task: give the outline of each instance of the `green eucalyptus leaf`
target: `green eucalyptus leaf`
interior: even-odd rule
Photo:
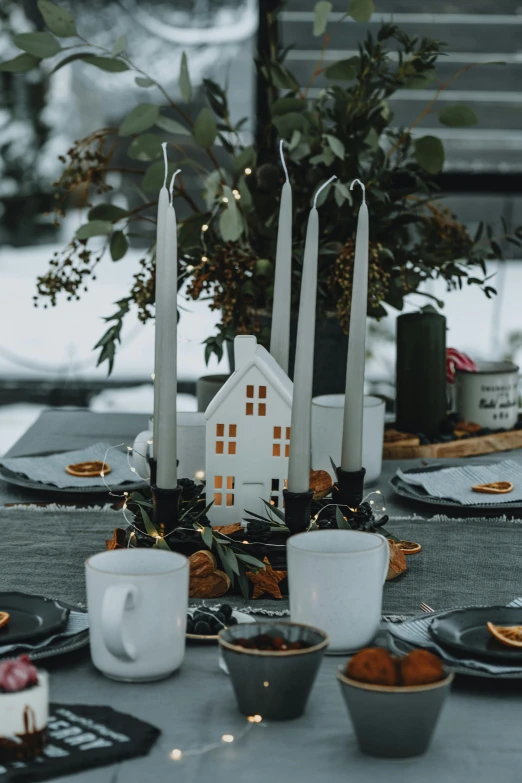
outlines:
[[[244,210],[248,210],[252,205],[252,196],[248,187],[246,178],[244,176],[240,177],[238,187],[241,198],[241,204]]]
[[[114,262],[121,260],[125,255],[127,251],[128,247],[128,241],[125,235],[122,231],[117,231],[112,234],[110,245],[110,249],[111,257]]]
[[[324,137],[328,143],[329,147],[336,156],[342,160],[344,160],[345,154],[345,149],[344,145],[341,140],[334,136],[329,134],[325,134]]]
[[[147,169],[142,180],[141,187],[146,194],[155,195],[157,196],[163,184],[164,178],[164,162],[160,160],[151,164]],[[169,160],[168,166],[167,179],[167,183],[169,183],[174,172],[179,167]]]
[[[374,11],[374,5],[373,0],[350,0],[348,11],[348,13],[355,21],[362,22],[366,22],[370,20]]]
[[[271,62],[268,67],[269,74],[266,71],[266,67],[262,72],[267,76],[269,75],[274,85],[280,89],[285,89],[297,91],[299,88],[299,84],[293,75],[279,63],[275,62]]]
[[[253,146],[249,146],[240,152],[232,161],[232,172],[235,174],[239,174],[243,172],[245,168],[252,167],[255,163],[255,150]]]
[[[117,38],[113,46],[111,51],[113,56],[119,55],[121,53],[125,50],[127,45],[127,38],[123,35]]]
[[[345,518],[339,508],[338,506],[336,509],[336,521],[339,529],[350,530],[352,529],[351,526]]]
[[[94,66],[104,71],[117,73],[118,72],[123,72],[129,70],[129,67],[123,60],[115,58],[91,55],[81,57],[85,62]]]
[[[444,147],[442,141],[436,137],[428,135],[415,140],[414,144],[415,148],[415,158],[419,166],[431,174],[438,174],[443,168],[445,157]]]
[[[144,524],[146,532],[149,536],[156,537],[158,536],[158,532],[155,526],[151,520],[148,514],[142,506],[140,506],[140,511]]]
[[[84,60],[90,56],[87,52],[78,52],[64,58],[57,63],[50,72],[49,75],[51,75],[59,70],[63,67],[69,64],[78,60]]]
[[[243,223],[241,214],[237,206],[237,203],[231,190],[228,186],[223,186],[223,196],[228,199],[228,203],[224,204],[219,220],[219,228],[222,239],[226,242],[233,242],[238,240],[243,231]]]
[[[215,119],[212,111],[205,106],[199,113],[194,124],[193,133],[194,140],[198,146],[205,148],[211,147],[215,140],[217,135],[217,129]]]
[[[357,74],[356,66],[360,58],[354,57],[347,59],[338,61],[327,67],[325,73],[326,78],[338,81],[351,81],[355,79]]]
[[[259,569],[266,569],[266,563],[252,556],[245,554],[241,552],[236,552],[236,557],[240,560],[246,563]]]
[[[307,126],[307,120],[301,113],[291,112],[280,116],[273,117],[273,123],[277,129],[279,134],[284,140],[290,140],[295,130],[303,131]]]
[[[190,131],[180,123],[163,115],[159,115],[156,121],[156,125],[163,130],[174,135],[190,135]]]
[[[326,30],[328,19],[333,7],[332,3],[323,0],[319,0],[314,7],[314,14],[313,35],[317,37],[323,35]]]
[[[153,161],[162,156],[162,140],[160,136],[151,133],[147,133],[133,139],[128,148],[127,153],[131,159],[147,162]]]
[[[322,206],[325,202],[328,196],[334,182],[330,182],[319,194],[317,198],[317,205],[318,207]],[[311,201],[313,204],[313,197]]]
[[[204,183],[203,194],[207,209],[211,210],[216,200],[223,178],[221,170],[214,170],[205,178]]]
[[[307,104],[306,100],[291,97],[289,98],[279,98],[272,104],[271,109],[272,115],[275,116],[285,114],[291,112],[299,112],[307,109]]]
[[[291,138],[288,145],[288,151],[291,152],[295,150],[299,145],[301,141],[302,137],[302,133],[296,129],[292,134]]]
[[[83,225],[76,231],[76,237],[79,239],[87,239],[94,236],[101,236],[108,235],[112,230],[112,223],[104,220],[95,220]]]
[[[475,113],[471,108],[464,104],[453,104],[442,109],[438,114],[438,118],[441,123],[447,126],[454,127],[469,127],[478,124],[478,119]]]
[[[30,54],[24,53],[10,60],[4,62],[0,64],[0,72],[21,73],[25,73],[38,65],[41,61],[41,59]]]
[[[418,74],[414,74],[406,78],[404,86],[408,89],[422,89],[426,87],[436,79],[436,72],[434,69],[430,69]]]
[[[13,41],[18,48],[35,57],[43,59],[55,56],[61,49],[60,43],[49,33],[44,32],[36,32],[32,33],[24,33],[13,36]]]
[[[212,528],[204,525],[201,535],[204,542],[210,551],[213,545],[213,535]]]
[[[178,84],[181,96],[184,102],[188,103],[192,97],[192,87],[189,73],[187,55],[183,51],[181,59],[179,76],[178,80]]]
[[[218,542],[215,542],[217,552],[222,566],[230,580],[232,585],[234,584],[235,580],[235,575],[228,558],[227,552],[227,548]]]
[[[113,204],[98,204],[90,209],[88,215],[89,221],[100,220],[105,221],[116,222],[128,216],[128,211]]]
[[[138,86],[143,88],[147,88],[151,87],[155,85],[155,83],[152,79],[145,77],[144,77],[139,76],[135,78],[135,82]]]
[[[341,206],[346,200],[350,204],[352,204],[352,196],[347,185],[343,183],[339,180],[334,181],[334,194],[335,200],[338,206]]]
[[[171,551],[171,550],[166,540],[161,536],[157,536],[155,543],[153,548],[162,549],[162,550]]]
[[[72,37],[77,35],[76,25],[72,16],[69,11],[47,0],[38,0],[37,6],[43,18],[45,24],[51,33],[59,37]]]
[[[136,106],[124,120],[119,129],[119,135],[124,137],[137,133],[141,133],[156,124],[159,114],[159,108],[155,104],[145,103]]]

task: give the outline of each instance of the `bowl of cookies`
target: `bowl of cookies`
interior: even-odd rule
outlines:
[[[345,666],[338,668],[337,677],[353,725],[360,749],[366,755],[391,758],[404,758],[422,755],[428,749],[444,703],[454,677],[437,656],[425,649],[417,649],[400,658],[394,657],[384,648],[370,647],[362,650],[352,657]]]

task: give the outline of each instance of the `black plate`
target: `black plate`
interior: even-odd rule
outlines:
[[[69,610],[53,600],[42,596],[33,595],[16,592],[2,592],[0,596],[0,611],[8,612],[10,616],[8,623],[0,628],[0,646],[29,641],[56,633],[64,628],[68,620]]]
[[[56,493],[67,495],[87,495],[91,494],[106,495],[111,491],[101,484],[93,486],[59,487],[53,484],[34,481],[24,476],[20,473],[16,473],[3,466],[0,466],[0,479],[6,482],[26,489]],[[123,484],[116,485],[111,488],[113,492],[124,491],[130,492],[139,490],[148,485],[148,482],[141,480],[134,482],[127,482]],[[43,456],[40,454],[32,454],[26,456]]]
[[[443,646],[479,657],[504,663],[522,661],[522,648],[509,647],[497,641],[487,629],[486,625],[488,621],[498,625],[522,625],[522,608],[496,606],[492,607],[476,607],[454,610],[434,618],[429,627],[429,631],[437,643]]]

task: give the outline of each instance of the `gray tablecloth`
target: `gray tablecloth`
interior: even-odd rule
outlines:
[[[459,677],[444,710],[430,750],[423,758],[400,761],[376,760],[361,756],[335,680],[335,668],[343,659],[325,658],[303,719],[286,723],[255,726],[245,738],[206,754],[175,762],[168,757],[173,748],[187,749],[218,741],[224,733],[239,734],[246,724],[237,712],[229,679],[218,670],[216,647],[190,647],[180,672],[168,680],[155,684],[131,686],[106,680],[92,669],[87,653],[51,660],[46,668],[50,669],[53,700],[75,703],[107,704],[160,726],[164,733],[148,757],[127,762],[119,767],[104,768],[60,779],[64,783],[142,783],[146,781],[192,783],[231,783],[264,783],[275,776],[291,783],[372,783],[383,780],[389,783],[467,783],[472,780],[476,783],[519,783],[522,758],[519,731],[522,697],[522,686],[516,682],[499,683]],[[147,416],[125,416],[53,411],[44,415],[9,454],[27,454],[45,450],[76,448],[104,437],[114,443],[129,440],[146,424]],[[417,514],[428,519],[434,510],[389,497],[386,508],[394,516]],[[48,499],[37,496],[0,486],[1,503]],[[386,463],[381,483],[388,497],[387,482],[397,467],[420,466],[420,460]],[[24,548],[12,554],[21,563],[30,559],[30,551]],[[464,554],[462,558],[462,581],[464,586],[469,567]],[[0,552],[9,535],[9,529],[0,531]],[[48,563],[49,568],[59,568],[59,552]],[[493,542],[486,539],[484,561]],[[519,452],[512,452],[509,457],[520,460]],[[429,595],[421,594],[418,598],[429,602]],[[489,459],[506,458],[496,454]]]

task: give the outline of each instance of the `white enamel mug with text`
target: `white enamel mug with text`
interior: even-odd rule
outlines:
[[[113,550],[97,554],[86,561],[87,598],[90,626],[90,639],[91,655],[94,666],[105,675],[114,679],[137,682],[151,681],[167,677],[179,668],[184,658],[189,575],[188,560],[183,555],[162,550],[134,548]]]
[[[290,612],[292,622],[307,624],[321,629],[327,633],[330,641],[328,652],[347,652],[359,649],[369,644],[377,633],[381,617],[383,586],[387,575],[389,560],[389,545],[382,535],[348,530],[325,530],[301,533],[289,538],[287,542],[287,554]]]

